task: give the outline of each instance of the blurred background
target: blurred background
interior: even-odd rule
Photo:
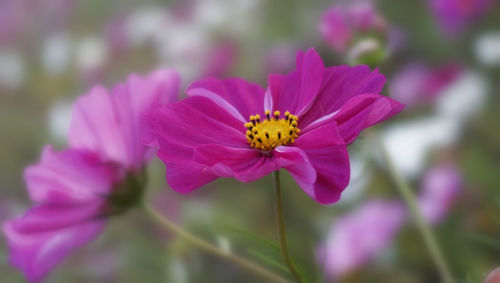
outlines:
[[[281,174],[290,251],[309,282],[439,282],[439,276],[419,233],[388,173],[386,164],[381,158],[377,140],[381,140],[397,169],[412,186],[422,213],[433,229],[458,282],[483,282],[490,271],[500,265],[500,58],[500,0],[380,0],[376,1],[220,0],[161,1],[0,0],[0,221],[21,214],[30,205],[22,175],[24,167],[38,161],[42,147],[48,143],[64,149],[72,102],[97,83],[109,87],[133,73],[144,75],[160,67],[173,67],[181,73],[183,90],[194,80],[207,76],[245,78],[265,86],[268,73],[286,73],[294,68],[296,51],[315,46],[327,65],[364,64],[379,68],[388,79],[383,93],[406,104],[405,111],[389,121],[367,131],[349,147],[352,179],[340,202],[327,206],[320,205],[307,196],[286,173]],[[156,227],[139,208],[115,219],[96,241],[75,253],[49,275],[47,282],[261,282],[259,278],[230,263],[208,255]],[[247,184],[228,179],[221,179],[188,195],[178,195],[164,182],[164,166],[156,160],[149,168],[148,198],[162,213],[201,237],[262,264],[286,277],[287,273],[272,242],[276,242],[271,177]],[[0,244],[0,272],[3,282],[25,282],[20,272],[8,266],[6,245],[3,238]]]

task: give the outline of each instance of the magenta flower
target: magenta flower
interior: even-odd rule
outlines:
[[[313,48],[304,53],[300,51],[297,56],[297,69],[286,75],[273,74],[269,76],[269,86],[267,90],[238,78],[221,80],[211,78],[192,83],[187,92],[189,97],[180,102],[160,107],[149,121],[153,132],[158,140],[159,148],[157,155],[167,166],[166,178],[170,186],[179,193],[187,193],[220,177],[232,177],[243,182],[253,181],[281,168],[288,170],[294,179],[309,196],[324,205],[337,201],[349,181],[349,159],[346,146],[354,141],[361,130],[391,117],[403,109],[403,105],[389,98],[379,94],[385,81],[384,76],[366,66],[349,67],[341,66],[325,68],[321,59]]]
[[[371,2],[362,2],[348,5],[335,5],[328,9],[322,16],[318,26],[318,30],[325,41],[329,44],[331,48],[340,53],[345,52],[359,34],[365,34],[372,33],[384,35],[387,28],[384,20],[376,11]]]
[[[142,192],[142,170],[150,155],[150,149],[140,143],[140,135],[143,130],[141,119],[143,115],[161,105],[175,100],[178,93],[179,77],[173,70],[163,70],[154,73],[146,78],[131,76],[126,83],[116,86],[110,94],[103,87],[96,87],[88,94],[80,98],[75,104],[69,134],[71,148],[60,152],[54,152],[50,146],[45,148],[40,162],[27,168],[24,176],[27,184],[30,198],[37,204],[22,216],[3,223],[3,228],[8,242],[11,264],[20,269],[31,282],[40,281],[45,275],[74,250],[94,239],[102,232],[109,216],[123,212],[139,202]]]
[[[493,1],[489,0],[429,0],[429,6],[432,11],[442,30],[449,36],[456,36],[464,29],[482,16],[487,12]]]
[[[422,190],[419,196],[419,207],[425,219],[432,224],[436,224],[443,219],[458,195],[462,186],[462,177],[460,172],[456,166],[452,164],[441,164],[430,169],[424,177],[422,185]]]
[[[402,226],[406,217],[405,208],[397,202],[378,200],[371,200],[363,205],[355,211],[342,216],[332,225],[326,242],[317,249],[317,260],[323,267],[328,278],[338,278],[362,265],[373,258],[377,253],[387,247]]]

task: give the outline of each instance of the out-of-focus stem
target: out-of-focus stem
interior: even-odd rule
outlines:
[[[166,218],[148,205],[144,205],[145,211],[159,224],[172,233],[211,254],[225,259],[234,263],[245,269],[254,273],[270,281],[271,282],[290,283],[290,281],[284,278],[279,275],[241,257],[222,250],[210,243],[194,235]]]
[[[410,186],[395,167],[390,157],[388,152],[383,143],[380,139],[377,139],[378,144],[390,175],[392,179],[407,205],[412,216],[423,238],[426,245],[441,276],[442,281],[446,283],[451,283],[455,282],[453,278],[452,274],[429,224],[424,218],[419,208],[418,203]]]
[[[283,214],[283,209],[282,204],[280,184],[279,171],[273,171],[273,183],[275,198],[275,211],[277,230],[279,240],[280,248],[281,253],[284,261],[291,273],[297,282],[303,282],[303,281],[299,273],[295,267],[289,253],[287,245],[285,226]]]

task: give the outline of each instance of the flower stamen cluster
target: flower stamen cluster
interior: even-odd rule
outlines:
[[[270,110],[265,110],[266,119],[262,120],[259,114],[250,116],[249,119],[251,121],[244,124],[247,129],[246,133],[247,141],[251,146],[253,148],[263,151],[270,151],[276,147],[293,143],[300,133],[300,129],[297,127],[298,121],[298,116],[293,115],[288,111],[285,112],[284,118],[280,118],[280,111],[274,111],[272,118]]]

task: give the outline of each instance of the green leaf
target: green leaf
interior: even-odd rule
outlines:
[[[278,260],[267,255],[263,253],[259,252],[255,250],[247,249],[247,252],[251,255],[260,260],[278,269],[287,273],[289,273],[289,271],[287,267],[282,263],[280,259]]]
[[[468,238],[477,243],[485,245],[492,248],[499,249],[500,249],[500,241],[499,241],[496,239],[485,235],[477,234],[471,234],[467,236],[469,237]]]
[[[243,236],[244,238],[253,242],[259,243],[266,247],[279,253],[281,251],[280,250],[279,246],[271,241],[264,238],[254,233],[237,228],[225,225],[218,225],[219,227],[231,232],[236,235]]]

